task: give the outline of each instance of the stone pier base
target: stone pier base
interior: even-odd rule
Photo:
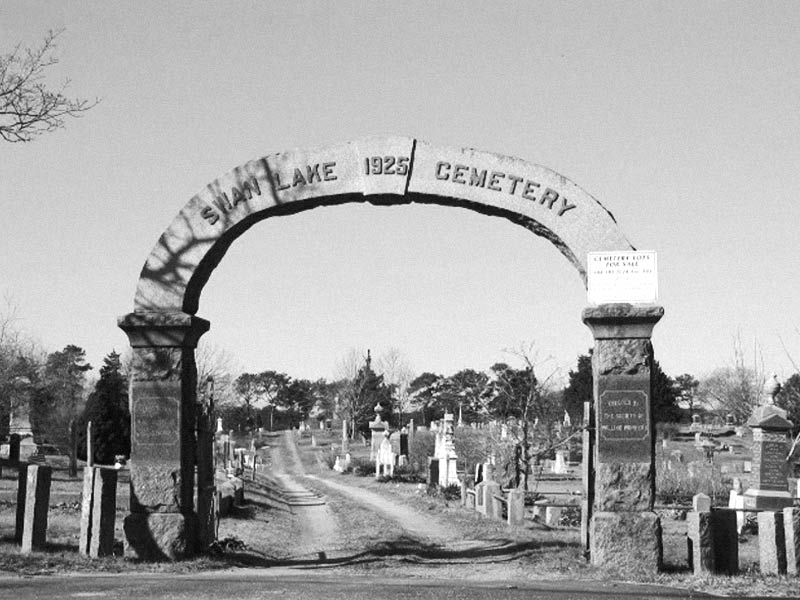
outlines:
[[[125,545],[125,556],[150,561],[177,560],[194,556],[197,552],[198,541],[195,536],[198,529],[197,517],[193,514],[189,515],[178,513],[131,513],[124,519]]]
[[[644,572],[655,573],[661,568],[663,560],[662,533],[660,519],[654,512],[595,512],[592,516],[590,528],[591,554],[591,563],[596,566],[606,568],[616,568],[624,572]]]

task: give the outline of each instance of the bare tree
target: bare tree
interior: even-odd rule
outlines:
[[[376,363],[376,372],[383,375],[384,381],[387,385],[393,386],[401,425],[403,413],[408,413],[411,407],[411,401],[409,393],[409,384],[415,379],[415,374],[409,362],[404,355],[399,349],[392,347],[379,357]]]
[[[48,31],[41,45],[33,49],[24,48],[19,44],[8,54],[0,55],[0,138],[8,142],[28,142],[45,132],[53,131],[63,127],[65,117],[79,117],[98,103],[98,98],[91,102],[85,99],[66,97],[65,93],[70,81],[66,79],[59,87],[51,88],[45,82],[45,70],[57,64],[58,60],[55,55],[56,39],[64,30]]]
[[[734,336],[734,355],[733,366],[718,368],[705,377],[700,383],[698,393],[701,400],[710,409],[722,414],[733,414],[738,422],[744,422],[751,414],[761,397],[766,379],[764,367],[756,343],[754,347],[753,366],[748,366],[740,335]]]

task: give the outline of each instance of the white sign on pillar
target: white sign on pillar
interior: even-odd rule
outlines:
[[[615,251],[613,252],[592,252],[588,254],[587,266],[588,302],[595,305],[611,303],[650,304],[657,302],[658,296],[657,271],[657,259],[655,251]]]

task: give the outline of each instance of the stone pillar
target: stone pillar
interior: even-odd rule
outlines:
[[[775,396],[780,390],[780,385],[777,380],[777,376],[773,376],[772,380],[767,382],[765,389],[766,403],[755,408],[747,424],[753,430],[752,486],[744,492],[744,507],[750,509],[780,510],[793,504],[793,499],[788,487],[788,434],[794,425],[786,417],[786,411],[774,405]]]
[[[593,355],[594,414],[595,444],[593,454],[593,498],[588,532],[591,563],[595,565],[656,572],[662,563],[661,523],[653,508],[655,493],[655,460],[653,424],[651,405],[653,352],[650,340],[653,328],[663,315],[663,307],[651,305],[605,304],[586,308],[583,312],[583,321],[591,330],[595,340]]]
[[[21,538],[21,553],[27,553],[45,548],[46,539],[52,468],[50,466],[44,465],[28,465],[26,472],[26,486],[23,523]]]
[[[342,419],[342,433],[341,452],[343,455],[349,453],[349,445],[348,424],[346,419]]]
[[[116,495],[118,474],[116,470],[104,468],[106,469],[97,469],[94,480],[94,486],[92,498],[93,503],[91,520],[91,535],[89,545],[89,556],[93,558],[113,555],[114,533],[116,514]]]
[[[781,511],[764,511],[757,514],[758,529],[758,538],[760,565],[760,571],[761,575],[770,574],[787,574],[787,562],[784,523],[783,518],[785,514]]]
[[[524,503],[525,497],[524,491],[520,489],[513,489],[508,491],[507,502],[507,521],[510,526],[521,526],[524,522],[524,515],[525,507]]]
[[[711,510],[710,498],[702,493],[693,498],[693,511],[687,514],[687,538],[688,562],[695,573],[718,573],[732,575],[738,571],[738,538],[736,528],[736,516],[735,511],[724,509]]]
[[[200,549],[205,551],[216,539],[216,515],[214,505],[214,500],[216,492],[215,477],[215,457],[214,452],[215,430],[214,401],[214,379],[210,376],[205,383],[204,392],[198,402],[196,427],[197,433],[197,510],[199,530],[198,537]],[[255,463],[253,463],[253,477],[255,480]]]
[[[785,507],[783,511],[784,534],[786,549],[787,574],[794,576],[800,575],[800,508],[792,507]]]
[[[196,459],[196,367],[194,353],[198,340],[209,328],[209,322],[181,312],[154,313],[133,313],[119,318],[119,325],[128,335],[133,351],[133,370],[130,391],[131,423],[131,483],[130,514],[125,518],[126,554],[145,560],[173,560],[195,554],[198,548],[199,529],[197,516],[194,510],[194,474]]]

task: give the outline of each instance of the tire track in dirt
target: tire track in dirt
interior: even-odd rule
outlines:
[[[294,549],[294,554],[299,555],[313,554],[320,556],[335,548],[335,543],[337,539],[337,529],[336,522],[329,508],[325,504],[308,506],[292,506],[291,508],[299,526],[299,538]],[[279,481],[284,490],[291,492],[299,492],[308,490],[295,480],[295,476],[303,476],[304,472],[297,453],[297,449],[291,432],[287,431],[280,438],[280,444],[270,448],[273,477]]]

